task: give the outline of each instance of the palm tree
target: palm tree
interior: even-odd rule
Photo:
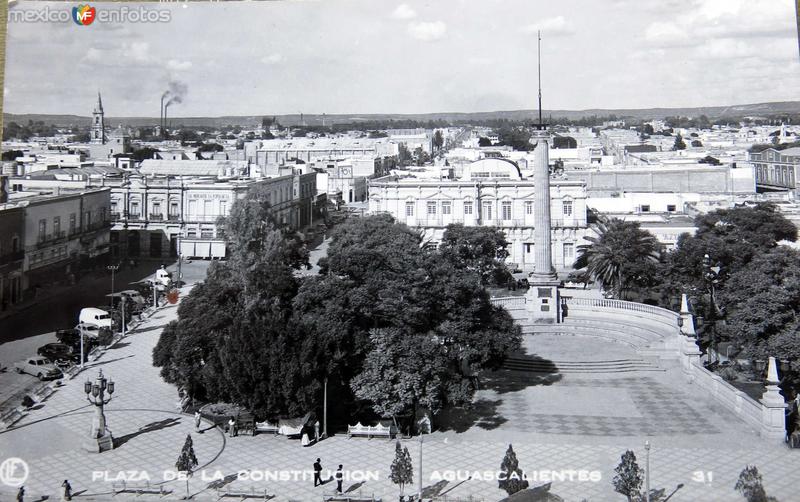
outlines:
[[[600,216],[592,227],[597,235],[584,237],[591,243],[578,246],[578,256],[573,266],[576,270],[586,268],[587,273],[605,289],[610,289],[616,298],[620,298],[627,285],[626,271],[646,262],[658,262],[660,255],[660,245],[654,236],[641,228],[638,222],[631,222]]]

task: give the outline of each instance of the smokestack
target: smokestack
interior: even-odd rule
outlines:
[[[164,100],[167,94],[163,94],[161,98],[160,113],[160,123],[159,121],[160,134],[163,138],[163,132],[164,126],[163,128],[164,118]]]
[[[162,130],[166,136],[168,136],[167,131],[167,110],[171,102],[167,102],[164,107],[163,117],[163,121],[164,125]]]

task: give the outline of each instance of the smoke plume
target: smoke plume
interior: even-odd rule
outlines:
[[[167,89],[162,96],[162,100],[168,98],[166,105],[176,104],[180,104],[183,100],[188,91],[188,87],[185,83],[178,81],[170,81]]]

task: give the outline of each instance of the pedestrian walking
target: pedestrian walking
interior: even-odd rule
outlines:
[[[305,447],[309,446],[310,442],[310,440],[308,435],[305,431],[302,435],[301,440],[301,446]]]
[[[65,501],[71,501],[72,499],[72,489],[70,483],[65,479],[61,486],[62,486],[62,500]]]
[[[235,421],[232,415],[228,423],[228,427],[229,437],[233,438],[235,435]]]
[[[344,465],[340,464],[339,464],[338,468],[335,474],[335,478],[337,483],[337,491],[338,493],[342,493],[343,474],[342,470]]]
[[[313,465],[314,475],[314,485],[315,487],[322,484],[321,475],[322,468],[321,463],[321,459],[318,457]]]
[[[201,415],[199,411],[196,411],[194,417],[195,427],[196,431],[199,431],[200,426],[201,422]]]
[[[24,502],[24,492],[25,494],[24,486],[20,486],[17,492],[16,498],[16,502]]]

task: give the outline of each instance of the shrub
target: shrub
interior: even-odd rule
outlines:
[[[22,404],[25,408],[29,408],[35,405],[35,401],[28,395],[27,396],[26,394],[22,400]]]
[[[111,330],[107,328],[101,328],[99,332],[97,340],[100,345],[106,346],[110,344],[113,340],[113,334]]]

